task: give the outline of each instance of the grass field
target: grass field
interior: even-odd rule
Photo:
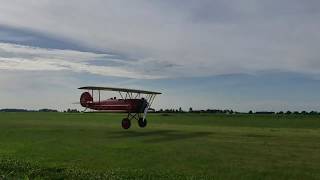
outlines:
[[[123,130],[120,123],[123,115],[119,114],[88,113],[84,114],[52,113],[0,113],[0,179],[44,179],[156,179],[160,178],[165,179],[320,179],[320,116],[284,115],[221,115],[199,114],[149,114],[148,119],[148,128],[140,129],[135,121],[130,130]]]

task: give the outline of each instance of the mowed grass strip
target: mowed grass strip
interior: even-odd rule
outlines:
[[[96,113],[81,113],[77,114],[59,113],[0,113],[0,179],[7,178],[50,178],[93,179],[160,179],[269,179],[320,179],[320,116],[284,115],[224,115],[202,114],[149,114],[147,128],[142,129],[138,127],[137,122],[133,121],[130,130],[123,130],[120,125],[124,114]]]

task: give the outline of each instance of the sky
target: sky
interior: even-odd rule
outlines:
[[[67,1],[57,0],[28,0],[0,0],[0,108],[25,108],[29,109],[50,108],[62,110],[68,108],[81,108],[72,102],[78,102],[81,92],[76,88],[89,85],[133,88],[159,91],[163,93],[155,101],[154,108],[159,108],[208,109],[231,109],[239,111],[285,111],[320,110],[320,30],[320,0],[227,0],[138,0],[134,1],[126,0],[71,0]]]

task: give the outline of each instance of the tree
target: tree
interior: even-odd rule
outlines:
[[[67,113],[78,113],[80,112],[76,109],[72,109],[68,108],[67,111]]]
[[[40,109],[37,111],[42,112],[59,112],[57,110],[51,109]]]
[[[288,114],[288,115],[293,113],[291,111],[287,111],[286,114]]]
[[[252,114],[253,114],[253,111],[251,110],[247,113]]]
[[[193,110],[191,106],[189,109],[189,112],[193,112]]]
[[[312,111],[308,114],[313,115],[315,115],[319,113],[315,111]]]
[[[276,114],[285,114],[283,113],[285,112],[281,111]]]

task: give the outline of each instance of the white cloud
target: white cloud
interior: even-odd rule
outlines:
[[[4,43],[0,43],[0,69],[7,70],[41,71],[59,71],[63,70],[77,72],[86,72],[99,75],[121,77],[132,78],[147,79],[160,78],[153,75],[144,74],[144,72],[132,71],[129,70],[130,62],[125,63],[121,66],[103,66],[93,65],[89,63],[93,61],[99,59],[107,62],[110,61],[115,61],[112,55],[104,54],[100,54],[70,50],[45,49],[13,44]]]
[[[0,32],[0,41],[32,41],[32,37],[37,34],[49,38],[37,45],[45,44],[47,40],[56,38],[70,43],[67,47],[75,44],[99,52],[111,52],[107,53],[82,52],[74,50],[65,50],[38,48],[13,44],[0,43],[0,93],[0,98],[3,106],[16,107],[21,104],[25,107],[42,107],[46,105],[62,107],[69,107],[68,103],[78,99],[76,88],[81,85],[117,85],[125,87],[129,85],[135,87],[136,83],[128,83],[127,81],[137,82],[141,79],[149,79],[206,76],[237,73],[253,73],[272,70],[310,74],[320,74],[320,59],[319,55],[320,37],[320,26],[318,22],[320,18],[320,4],[318,0],[270,0],[266,1],[256,0],[200,0],[162,0],[158,1],[142,0],[135,1],[127,0],[92,0],[88,1],[80,0],[57,1],[47,0],[0,0],[0,25],[12,27],[18,29],[17,34],[21,31],[33,32],[31,37],[17,36]],[[227,97],[208,97],[201,91],[212,91],[209,87],[194,92],[199,92],[199,97],[195,95],[191,101],[182,89],[174,94],[167,93],[159,104],[170,106],[172,102],[194,101],[193,106],[200,105],[219,107]],[[260,105],[251,101],[246,105],[243,100],[239,100],[238,105],[230,106],[235,108],[246,106],[251,108],[251,104]],[[116,80],[108,76],[115,76],[136,79]],[[235,104],[234,98],[230,98],[225,107]],[[277,102],[271,101],[265,103],[280,107]],[[95,74],[103,76],[88,76],[87,73]],[[140,81],[144,88],[148,82]],[[197,88],[190,84],[189,89]],[[17,93],[23,97],[17,99]],[[51,87],[45,90],[43,86]],[[175,99],[178,93],[181,97]],[[169,101],[172,96],[174,101]]]
[[[320,10],[317,1],[292,1],[286,0],[266,2],[256,0],[212,1],[143,1],[124,1],[112,0],[102,1],[98,0],[86,1],[73,0],[67,1],[42,1],[32,0],[28,1],[18,0],[16,1],[2,1],[0,8],[0,24],[10,25],[20,28],[24,28],[65,38],[103,51],[119,53],[141,61],[133,66],[135,70],[145,72],[149,69],[154,69],[154,76],[166,77],[197,76],[237,73],[253,73],[259,71],[275,70],[305,73],[320,73],[320,65],[318,49],[320,40],[319,26]],[[158,64],[175,64],[175,68],[167,69],[162,67],[160,72],[156,70]]]

